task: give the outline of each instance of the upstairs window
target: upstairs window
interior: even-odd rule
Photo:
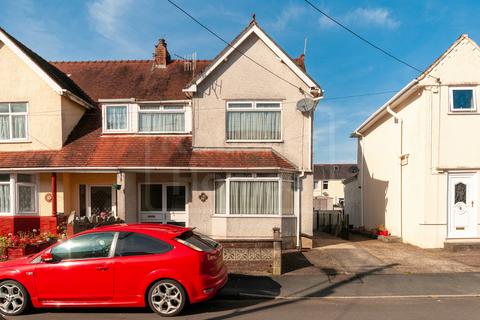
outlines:
[[[252,101],[250,102],[227,102],[227,128],[226,133],[228,141],[279,141],[282,139],[281,130],[281,102]]]
[[[476,105],[475,92],[474,88],[470,87],[455,87],[450,89],[450,111],[472,111],[476,110]]]
[[[27,139],[27,103],[0,103],[0,141],[19,141]]]
[[[105,114],[104,116],[105,120],[104,127],[106,131],[117,132],[128,131],[128,107],[124,105],[122,106],[117,106],[111,105],[113,106],[105,106]]]
[[[183,105],[166,105],[164,106],[139,106],[138,123],[138,131],[144,133],[180,133],[185,132],[185,110]]]

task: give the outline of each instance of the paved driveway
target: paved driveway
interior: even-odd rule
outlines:
[[[480,250],[475,250],[459,252],[453,252],[442,249],[423,249],[403,243],[388,243],[355,235],[348,241],[322,233],[315,236],[315,248],[301,253],[295,252],[287,252],[284,256],[284,270],[289,273],[296,274],[313,274],[317,273],[336,274],[352,274],[366,272],[373,270],[377,273],[384,274],[409,273],[439,273],[462,272],[480,272]]]

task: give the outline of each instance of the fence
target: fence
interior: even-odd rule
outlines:
[[[323,232],[331,234],[335,236],[339,236],[343,238],[348,239],[349,235],[349,215],[344,214],[343,210],[314,210],[314,230],[318,232]]]

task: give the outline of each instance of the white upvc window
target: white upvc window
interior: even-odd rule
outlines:
[[[217,174],[215,181],[215,214],[219,215],[240,216],[271,216],[294,215],[294,196],[295,190],[293,174],[259,173],[231,173],[229,174]]]
[[[186,116],[185,107],[182,105],[140,105],[138,109],[138,132],[143,133],[182,133],[186,132]]]
[[[449,89],[450,111],[453,112],[472,111],[476,111],[477,107],[476,106],[476,92],[475,87],[450,87]]]
[[[102,110],[103,114],[103,132],[109,132],[113,133],[118,132],[128,132],[130,128],[129,105],[105,105]]]
[[[232,142],[280,142],[282,139],[282,106],[280,101],[229,101],[226,108],[226,140]]]
[[[5,142],[26,141],[28,132],[28,108],[27,103],[23,102],[18,102],[4,103],[0,102],[0,142]]]
[[[38,199],[37,176],[30,174],[24,174],[20,173],[16,174],[0,173],[0,215],[31,214],[36,214],[38,209]]]

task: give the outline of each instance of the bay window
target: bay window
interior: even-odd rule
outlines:
[[[0,103],[0,141],[21,141],[27,139],[27,103]]]
[[[227,102],[227,128],[226,133],[228,141],[278,141],[282,139],[281,130],[281,102],[276,102],[253,101],[249,102]]]
[[[151,106],[139,106],[138,117],[138,131],[144,133],[170,133],[185,132],[185,111],[183,105],[167,105],[163,106],[153,105]]]
[[[231,174],[220,174],[216,175],[215,184],[215,210],[216,214],[237,215],[294,215],[294,186],[293,175],[283,175],[258,173],[256,174],[233,173]]]
[[[35,175],[29,174],[22,174],[0,174],[0,214],[12,214],[16,213],[25,214],[30,214],[37,213],[37,184]]]

